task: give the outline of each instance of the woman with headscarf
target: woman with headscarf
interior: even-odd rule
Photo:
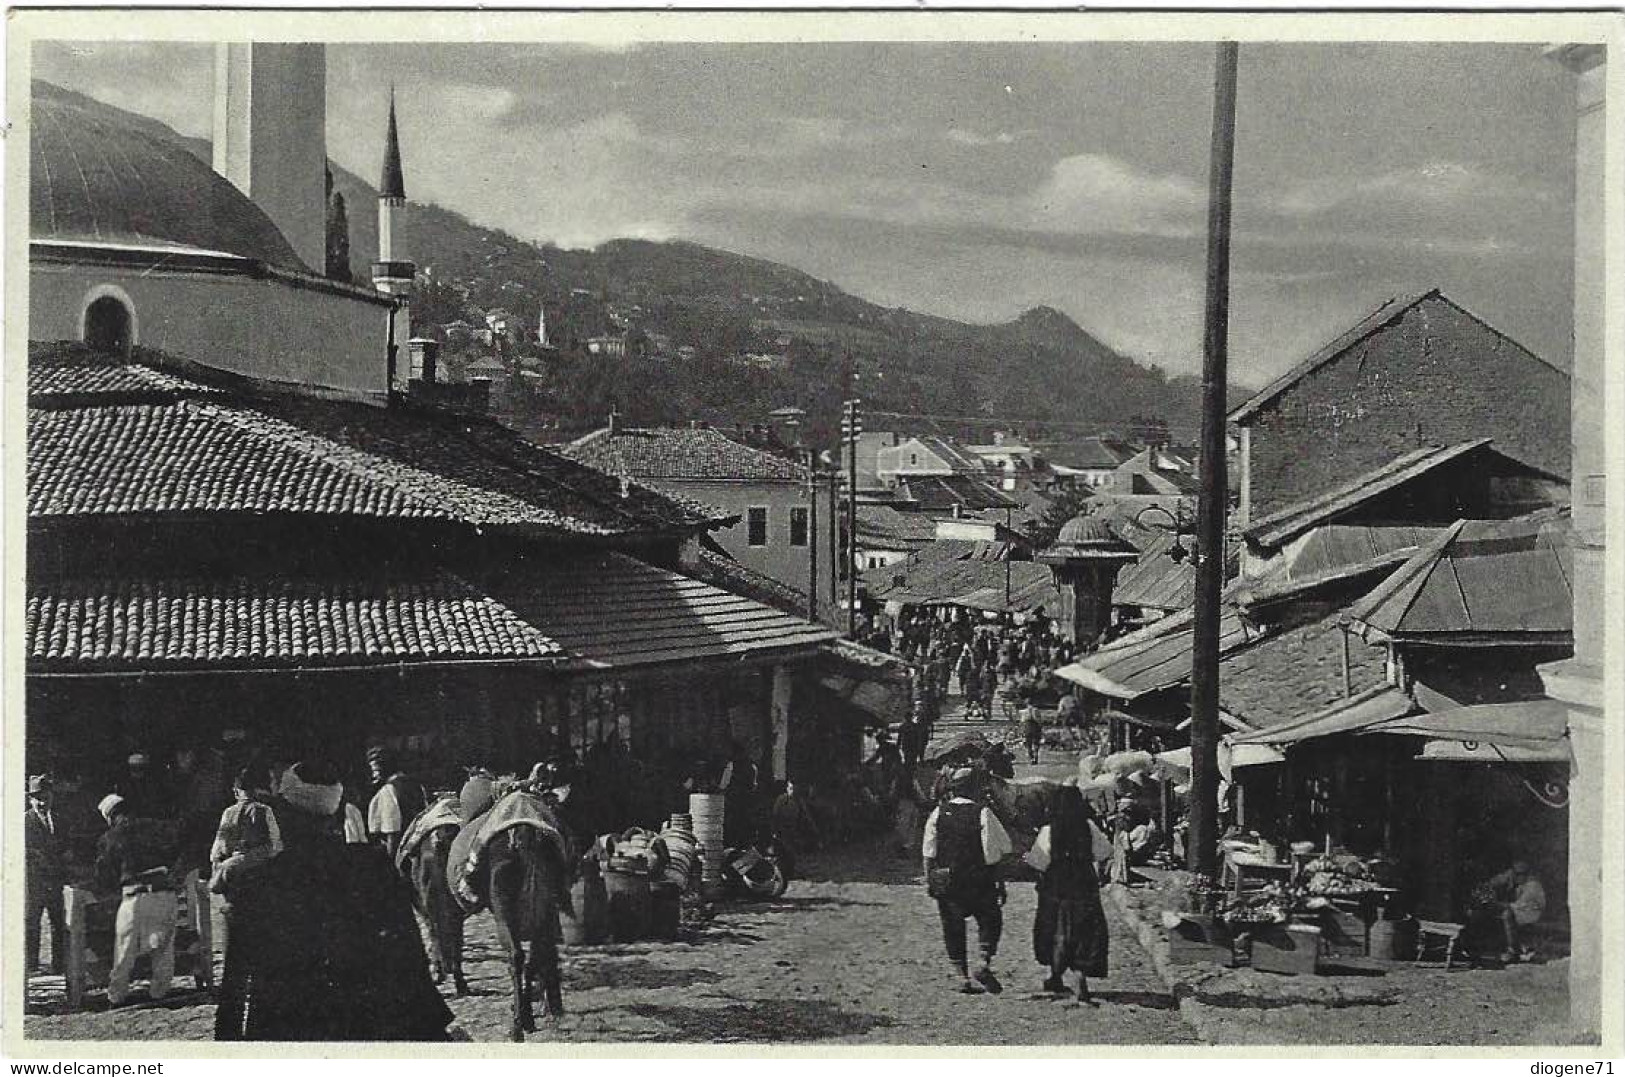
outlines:
[[[452,1016],[433,985],[412,907],[409,886],[379,846],[346,843],[339,818],[344,790],[334,769],[308,760],[286,770],[272,803],[283,846],[236,902],[215,1029],[216,1040],[295,1041],[445,1041]]]
[[[1087,978],[1107,975],[1108,930],[1099,892],[1092,815],[1080,791],[1074,786],[1064,786],[1053,800],[1049,822],[1039,832],[1033,847],[1033,863],[1043,872],[1037,888],[1038,905],[1033,934],[1035,959],[1051,971],[1043,989],[1057,995],[1069,994],[1062,977],[1068,970],[1079,972],[1078,998],[1089,1000]]]

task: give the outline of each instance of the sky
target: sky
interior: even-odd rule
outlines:
[[[1039,303],[1062,310],[1119,352],[1179,374],[1200,370],[1213,48],[1206,44],[968,42],[841,44],[648,44],[619,48],[557,44],[330,45],[328,52],[328,155],[376,182],[390,84],[396,86],[407,193],[532,240],[587,247],[615,237],[683,239],[787,263],[873,301],[974,322],[1004,321]],[[1247,44],[1240,49],[1230,342],[1232,379],[1255,386],[1282,372],[1390,296],[1435,286],[1510,336],[1564,367],[1570,363],[1574,90],[1570,76],[1532,45],[1374,44]],[[35,48],[34,75],[154,117],[189,135],[209,135],[213,52],[209,45],[44,43]],[[434,252],[405,252],[429,265]]]

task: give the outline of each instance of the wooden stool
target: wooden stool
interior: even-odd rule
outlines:
[[[1451,967],[1458,938],[1466,925],[1447,922],[1419,920],[1417,924],[1416,956],[1414,964],[1421,964],[1429,947],[1443,944],[1445,955],[1444,967],[1447,972]]]

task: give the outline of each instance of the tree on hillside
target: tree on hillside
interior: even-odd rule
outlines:
[[[1054,544],[1063,525],[1087,509],[1091,495],[1086,487],[1079,486],[1059,493],[1040,518],[1026,523],[1023,528],[1036,549],[1042,550]]]

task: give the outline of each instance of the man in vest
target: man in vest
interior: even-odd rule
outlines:
[[[376,789],[367,810],[367,831],[392,859],[407,826],[427,805],[427,794],[419,782],[397,768],[389,752],[380,745],[368,749],[367,758]]]
[[[959,990],[970,995],[1003,990],[991,967],[1003,927],[1004,885],[997,872],[1000,861],[1012,851],[1011,839],[992,811],[982,802],[980,774],[968,767],[955,770],[947,778],[947,799],[927,818],[922,845],[929,894],[937,900],[946,951],[957,975]],[[966,918],[975,918],[982,961],[974,974],[968,973]]]

